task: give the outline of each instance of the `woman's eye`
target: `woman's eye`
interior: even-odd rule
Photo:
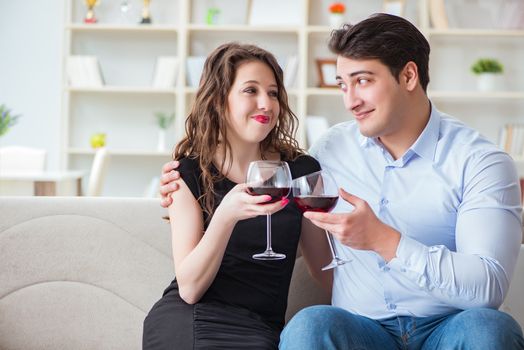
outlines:
[[[271,91],[268,93],[270,97],[272,97],[277,98],[278,96],[278,91]]]
[[[244,92],[252,94],[250,93],[256,93],[256,89],[254,88],[246,88],[244,91]]]

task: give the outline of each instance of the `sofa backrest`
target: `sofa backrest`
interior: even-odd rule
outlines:
[[[162,219],[166,212],[156,199],[131,199],[72,197],[0,197],[0,349],[140,349],[143,319],[173,278],[174,270],[171,255],[171,238],[169,225]],[[287,318],[304,306],[328,301],[311,280],[300,257],[294,271]]]

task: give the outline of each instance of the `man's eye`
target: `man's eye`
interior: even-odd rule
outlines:
[[[341,82],[338,82],[337,84],[341,90],[346,90],[347,87],[345,83]]]
[[[362,85],[363,84],[367,84],[365,83],[369,82],[369,80],[365,78],[360,78],[357,80],[358,84]]]

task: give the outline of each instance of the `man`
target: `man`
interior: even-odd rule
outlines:
[[[510,316],[497,310],[507,293],[518,255],[521,240],[520,195],[517,172],[511,158],[470,128],[436,110],[427,97],[429,44],[422,34],[408,21],[396,16],[377,14],[357,24],[333,31],[329,46],[337,56],[337,80],[344,95],[344,104],[356,120],[334,126],[311,148],[310,153],[319,160],[322,168],[331,171],[341,189],[339,202],[333,213],[304,213],[314,224],[329,231],[337,238],[336,247],[339,255],[351,262],[335,269],[332,293],[332,306],[315,306],[302,310],[288,324],[282,333],[280,348],[288,349],[524,349],[524,341],[520,327]]]

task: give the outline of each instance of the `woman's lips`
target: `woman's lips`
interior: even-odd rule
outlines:
[[[264,124],[268,124],[270,121],[270,117],[268,116],[261,115],[258,115],[251,117],[258,122]]]

